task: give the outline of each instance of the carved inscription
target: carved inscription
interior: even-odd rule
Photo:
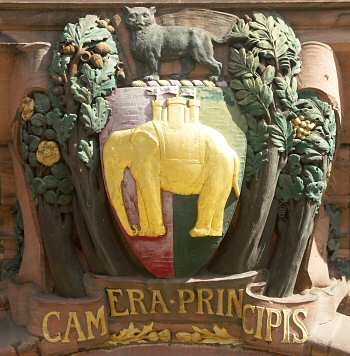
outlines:
[[[279,309],[243,303],[244,289],[224,288],[201,288],[176,288],[170,296],[161,288],[107,288],[106,293],[109,306],[109,316],[104,304],[95,312],[87,310],[84,314],[71,311],[66,313],[54,311],[47,313],[42,320],[42,333],[46,340],[52,343],[68,343],[72,341],[82,342],[106,335],[108,329],[106,323],[107,317],[121,321],[125,318],[133,318],[140,317],[156,319],[158,315],[165,315],[169,318],[180,318],[185,315],[189,318],[195,318],[199,316],[210,317],[216,317],[218,321],[226,322],[231,319],[240,320],[244,334],[252,335],[255,339],[268,342],[279,342],[284,344],[303,343],[307,341],[308,333],[305,323],[308,313],[306,309],[299,308],[293,309],[284,308]],[[65,326],[65,332],[57,332],[55,325],[62,322]]]
[[[220,288],[216,289],[208,288],[179,288],[170,300],[165,297],[160,289],[147,289],[149,290],[126,288],[127,289],[117,288],[115,289],[106,289],[111,312],[110,316],[114,318],[137,315],[158,314],[182,314],[193,313],[199,315],[213,315],[231,318],[236,317],[241,319],[242,315],[243,299],[243,289],[232,289]]]
[[[277,329],[282,328],[283,332],[280,342],[284,344],[296,343],[300,344],[306,342],[308,338],[308,332],[304,322],[308,314],[308,310],[301,308],[297,308],[293,310],[288,308],[279,309],[260,306],[255,306],[250,304],[246,304],[243,306],[242,317],[242,326],[243,330],[246,334],[251,335],[258,340],[263,340],[268,342],[277,341],[273,339],[273,329]]]
[[[51,343],[55,343],[59,342],[64,343],[68,343],[74,340],[81,342],[95,339],[98,336],[102,336],[107,335],[107,329],[104,304],[97,311],[96,313],[88,310],[84,313],[84,317],[79,316],[77,312],[71,310],[67,313],[52,311],[45,315],[42,321],[42,332],[45,339]],[[54,333],[52,331],[57,323],[65,319],[65,333],[58,332]]]

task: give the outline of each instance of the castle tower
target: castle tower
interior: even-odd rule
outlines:
[[[189,111],[189,119],[191,123],[195,123],[199,122],[199,116],[200,104],[200,100],[195,99],[191,99],[188,101]]]
[[[167,102],[168,102],[168,126],[172,128],[177,128],[182,127],[185,123],[186,111],[187,103],[187,99],[183,97],[175,97],[173,98],[169,98]]]

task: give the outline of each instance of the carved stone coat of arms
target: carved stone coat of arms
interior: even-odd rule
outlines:
[[[19,201],[22,208],[25,230],[30,226],[42,244],[49,282],[22,294],[22,284],[13,280],[9,288],[14,297],[9,300],[15,316],[20,295],[30,295],[28,315],[20,322],[40,340],[45,355],[74,353],[89,349],[111,349],[111,355],[122,355],[129,345],[138,345],[141,354],[146,343],[157,344],[165,352],[178,352],[179,343],[186,345],[196,354],[203,350],[229,352],[252,348],[281,354],[306,355],[314,340],[312,332],[323,323],[324,314],[318,312],[326,300],[338,306],[347,284],[339,281],[318,295],[301,291],[313,287],[302,284],[302,274],[308,261],[315,223],[331,171],[341,113],[339,87],[331,94],[323,87],[311,87],[303,77],[301,56],[306,54],[292,28],[280,16],[258,13],[241,16],[209,10],[185,9],[158,12],[155,7],[129,6],[108,19],[91,14],[65,26],[60,38],[52,47],[48,86],[28,88],[19,106],[14,126],[13,144],[18,170],[26,186]],[[328,58],[331,48],[311,42]],[[329,76],[338,78],[335,70]]]

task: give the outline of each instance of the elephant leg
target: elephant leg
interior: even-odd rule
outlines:
[[[216,207],[211,226],[210,236],[222,236],[223,230],[224,210],[228,199],[232,189],[232,180],[234,169],[234,162],[230,161],[226,163],[228,164],[221,166],[224,168],[219,172],[220,182],[220,189],[215,202],[215,207]]]
[[[133,175],[136,181],[137,187],[140,191],[140,196],[139,205],[139,212],[141,209],[141,219],[148,221],[148,227],[145,231],[142,227],[139,236],[157,237],[164,235],[166,232],[163,222],[160,184],[159,169],[159,163],[148,158],[146,162],[135,162],[132,168]]]
[[[198,201],[198,205],[197,220],[195,227],[189,232],[192,237],[203,237],[210,236],[211,225],[212,221],[216,208],[215,204],[217,199],[218,192],[217,181],[212,177],[208,177],[207,181],[205,182],[199,195]]]
[[[223,232],[224,210],[231,191],[231,186],[230,186],[225,190],[223,190],[219,200],[216,204],[216,209],[212,222],[211,227],[210,236],[223,236]],[[229,185],[232,182],[228,182]]]
[[[138,208],[139,222],[139,224],[137,234],[139,236],[145,236],[147,235],[143,235],[149,231],[149,224],[147,216],[146,208],[142,195],[141,191],[139,187],[137,187]]]
[[[210,236],[220,237],[223,233],[223,228],[224,210],[224,206],[220,206],[215,213],[213,219],[210,232]]]
[[[224,209],[232,187],[233,163],[229,160],[223,160],[220,166],[215,165],[216,170],[214,170],[213,164],[210,170],[210,173],[215,172],[215,174],[210,174],[204,184],[200,193],[198,201],[198,215],[196,224],[190,233],[192,237],[216,236],[222,236]]]

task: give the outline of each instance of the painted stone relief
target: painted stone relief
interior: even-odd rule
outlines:
[[[238,351],[250,348],[285,354],[306,355],[322,302],[328,299],[337,307],[344,293],[346,282],[335,283],[316,296],[312,294],[301,295],[298,276],[307,258],[315,223],[330,174],[335,152],[338,114],[331,102],[314,90],[299,90],[298,79],[302,68],[300,43],[291,27],[277,15],[254,13],[242,17],[206,10],[202,13],[213,18],[215,22],[206,28],[196,9],[157,16],[156,7],[126,7],[110,20],[88,15],[66,25],[60,39],[53,47],[48,90],[31,89],[19,104],[14,130],[14,144],[20,152],[21,165],[43,245],[51,280],[46,289],[32,295],[25,325],[45,346],[45,355],[54,355],[58,346],[62,355],[91,348],[116,350],[130,344],[170,344],[226,346]],[[20,290],[21,285],[15,283],[13,289]]]
[[[196,225],[190,232],[191,237],[221,237],[223,233],[223,216],[226,203],[233,186],[237,199],[240,193],[238,185],[239,165],[238,156],[228,144],[224,136],[199,122],[199,110],[200,104],[199,100],[176,97],[167,99],[167,107],[163,109],[160,100],[152,101],[153,117],[151,121],[143,124],[134,129],[124,130],[113,132],[106,142],[103,149],[105,179],[112,203],[116,210],[123,227],[130,236],[158,237],[167,234],[162,217],[161,198],[161,190],[181,195],[198,195],[198,204]],[[131,174],[137,181],[139,226],[133,232],[129,223],[123,200],[122,183],[124,172],[126,168],[130,169]],[[217,186],[216,179],[220,179],[221,185]]]
[[[145,68],[149,73],[142,78],[146,80],[158,80],[159,76],[160,62],[178,59],[181,59],[181,73],[175,75],[175,79],[185,79],[195,67],[196,63],[202,63],[210,67],[212,74],[210,79],[216,80],[220,77],[222,69],[222,63],[218,62],[214,57],[214,51],[212,41],[219,43],[223,43],[229,39],[229,35],[221,39],[216,38],[206,30],[193,27],[189,28],[184,26],[161,26],[157,24],[154,16],[156,12],[156,8],[137,7],[131,8],[125,6],[125,21],[130,30],[132,38],[131,45],[134,56],[139,62],[138,67],[139,71]]]

